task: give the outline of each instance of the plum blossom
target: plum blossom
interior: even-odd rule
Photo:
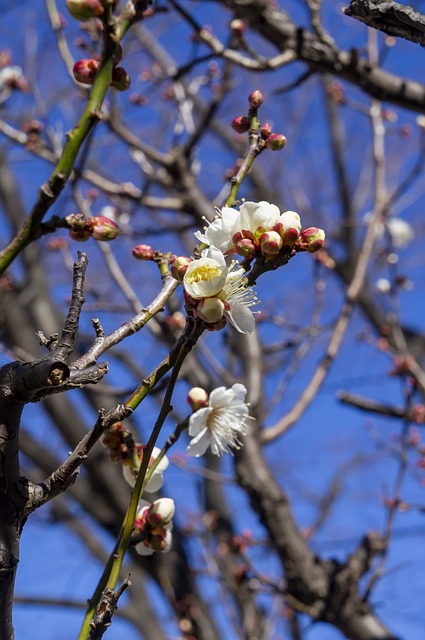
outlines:
[[[247,390],[243,384],[237,383],[230,388],[220,387],[213,390],[209,396],[208,405],[198,410],[190,416],[188,432],[192,439],[187,449],[187,454],[196,457],[203,455],[209,447],[214,455],[220,456],[225,452],[231,453],[232,448],[240,448],[242,444],[240,437],[246,433],[246,421],[250,418],[248,405],[245,401]]]
[[[389,233],[390,233],[394,247],[399,248],[403,248],[407,246],[413,239],[415,235],[414,231],[410,224],[400,218],[395,217],[389,218],[387,224]]]
[[[175,510],[175,505],[173,500],[169,498],[161,498],[151,503],[142,499],[139,503],[139,507],[134,524],[135,528],[142,536],[142,541],[134,546],[136,551],[139,555],[152,555],[155,551],[168,552],[172,544],[172,533],[173,525],[172,520]]]
[[[197,231],[194,236],[200,241],[207,245],[214,245],[224,253],[232,253],[240,247],[242,255],[247,255],[246,240],[253,242],[252,251],[261,250],[260,242],[262,235],[266,232],[277,232],[283,240],[283,244],[289,245],[294,243],[301,232],[301,223],[300,216],[295,211],[288,211],[281,213],[278,207],[265,201],[255,202],[247,201],[240,206],[239,210],[229,207],[223,207],[214,220],[204,229],[204,233]]]
[[[157,491],[162,487],[164,482],[163,475],[164,471],[169,467],[169,461],[166,455],[160,461],[152,474],[145,487],[144,491],[148,493],[153,493]],[[130,466],[127,464],[123,465],[123,473],[124,477],[129,484],[134,487],[137,475],[143,455],[143,450],[139,456],[139,465],[136,469],[134,465]],[[161,451],[158,447],[154,447],[152,453],[149,463],[148,470],[152,467]]]
[[[257,303],[256,295],[252,288],[245,285],[245,269],[238,267],[238,262],[233,262],[228,268],[226,264],[224,254],[213,245],[202,252],[202,257],[191,262],[184,275],[183,284],[186,293],[194,304],[194,313],[204,321],[212,324],[221,320],[224,315],[240,333],[251,333],[255,327],[255,320],[250,307]]]

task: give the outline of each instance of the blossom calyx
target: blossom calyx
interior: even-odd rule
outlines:
[[[286,144],[287,140],[283,134],[275,133],[271,133],[267,138],[265,145],[269,150],[274,151],[279,151],[283,149]]]
[[[114,239],[120,234],[120,230],[116,223],[104,216],[95,216],[97,217],[92,217],[87,220],[87,223],[90,229],[92,235],[95,240],[100,241],[109,241]]]
[[[250,126],[250,119],[246,116],[239,116],[235,118],[231,121],[231,126],[237,133],[241,134],[245,133],[249,130]]]
[[[207,392],[203,388],[199,387],[194,387],[188,392],[187,400],[193,412],[194,412],[208,404],[208,399],[209,397]]]
[[[248,98],[249,105],[250,109],[257,109],[262,105],[264,101],[264,97],[263,93],[259,90],[254,90],[256,91],[251,92]]]
[[[100,63],[93,59],[84,59],[77,61],[74,65],[73,70],[73,74],[75,79],[82,84],[89,85],[93,84],[96,74],[99,68]]]
[[[71,16],[77,20],[82,21],[86,21],[92,18],[99,17],[104,13],[104,9],[101,0],[66,0],[67,9]]]
[[[309,227],[311,228],[304,229],[301,234],[301,240],[303,247],[307,251],[312,253],[317,251],[323,247],[325,242],[325,234],[324,230],[316,227]]]
[[[146,244],[139,244],[134,247],[132,251],[132,255],[138,260],[152,260],[154,256],[154,252],[151,246]]]

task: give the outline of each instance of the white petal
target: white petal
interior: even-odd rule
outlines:
[[[191,441],[186,450],[188,455],[194,457],[199,457],[204,454],[210,445],[211,441],[207,428],[194,438]]]
[[[134,476],[132,472],[130,467],[127,465],[122,465],[123,475],[125,479],[130,486],[134,487],[136,480],[136,476]]]
[[[226,313],[232,325],[241,333],[248,334],[252,333],[255,328],[255,319],[253,314],[247,306],[243,304],[239,303],[234,303],[231,307]]]
[[[254,231],[259,227],[264,227],[267,229],[271,229],[276,223],[280,215],[280,211],[277,206],[264,201],[258,203],[252,202],[246,202],[241,205],[240,210],[240,220],[239,224],[240,228]]]
[[[232,386],[232,390],[235,395],[235,396],[239,401],[244,402],[247,392],[246,386],[241,383],[236,383]]]
[[[134,546],[137,553],[140,555],[146,556],[151,555],[155,552],[152,548],[148,547],[142,542],[141,542]]]
[[[163,486],[164,482],[164,480],[161,472],[159,472],[155,471],[147,483],[145,487],[144,491],[148,493],[153,493],[157,491]]]
[[[190,416],[189,421],[189,425],[188,432],[190,436],[196,436],[207,427],[207,423],[208,417],[212,411],[211,407],[205,407],[198,410]]]

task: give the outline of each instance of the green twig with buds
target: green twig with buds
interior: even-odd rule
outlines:
[[[175,385],[183,362],[204,331],[204,323],[189,321],[184,336],[176,344],[172,351],[150,377],[142,383],[124,406],[134,410],[140,403],[154,385],[172,368],[172,371],[160,413],[144,450],[142,459],[127,511],[118,538],[94,593],[89,602],[78,640],[87,640],[90,629],[90,623],[95,614],[97,606],[105,590],[111,590],[115,589],[126,551],[127,551],[134,528],[134,521],[136,517],[138,503],[151,473],[147,473],[148,467],[152,452],[160,432],[167,417],[172,409],[171,400]]]
[[[66,140],[61,156],[56,167],[47,182],[41,186],[37,199],[31,212],[18,233],[0,254],[0,275],[4,272],[22,250],[41,235],[41,223],[48,209],[52,206],[59,196],[71,175],[77,156],[84,142],[93,128],[101,118],[101,108],[107,91],[111,83],[117,46],[135,21],[141,17],[140,13],[125,11],[116,25],[107,10],[104,25],[103,49],[98,71],[95,77],[87,104],[79,121],[74,128],[67,133]]]

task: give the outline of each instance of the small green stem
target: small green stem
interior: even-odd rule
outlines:
[[[247,155],[237,173],[231,180],[231,189],[225,203],[225,207],[230,207],[235,205],[237,201],[237,195],[240,187],[255,159],[262,151],[265,148],[259,134],[260,122],[257,116],[257,109],[251,109],[249,112],[250,123],[249,136],[249,150]]]
[[[185,334],[176,344],[169,355],[148,379],[151,386],[146,386],[145,381],[124,405],[134,409],[161,378],[172,368],[172,371],[161,410],[144,451],[142,460],[131,496],[130,503],[125,516],[118,538],[93,595],[89,602],[78,640],[86,640],[90,631],[90,623],[94,616],[99,602],[104,589],[115,589],[124,558],[133,532],[138,503],[148,479],[147,470],[154,446],[167,416],[172,409],[171,402],[173,392],[183,362],[204,331],[203,323],[188,324]]]
[[[41,235],[41,223],[46,213],[58,198],[71,174],[78,154],[84,142],[95,125],[100,119],[100,112],[106,92],[110,86],[116,49],[116,44],[120,42],[132,24],[132,18],[128,17],[119,22],[116,33],[111,34],[109,29],[104,38],[104,46],[98,72],[94,81],[90,95],[83,113],[78,123],[66,136],[66,142],[57,165],[47,182],[40,189],[36,201],[30,214],[17,234],[7,246],[0,253],[0,275],[4,272],[22,250]]]

